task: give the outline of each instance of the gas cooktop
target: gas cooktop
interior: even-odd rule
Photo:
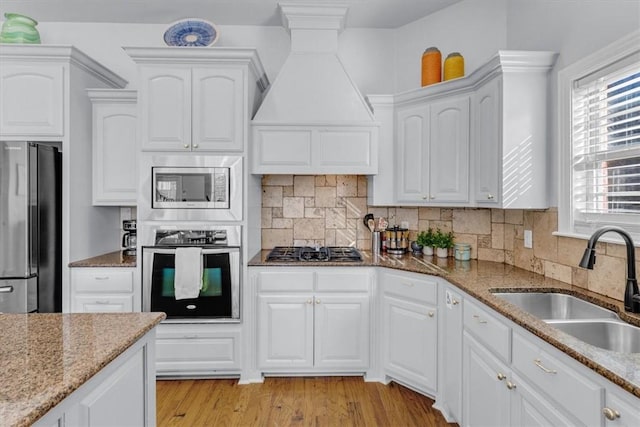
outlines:
[[[362,256],[356,248],[350,247],[319,247],[317,248],[305,246],[306,247],[294,246],[290,247],[286,246],[278,246],[273,248],[266,258],[266,261],[295,262],[311,262],[315,261],[338,262],[357,262],[362,261]]]

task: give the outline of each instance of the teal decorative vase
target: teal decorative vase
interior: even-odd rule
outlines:
[[[5,13],[4,15],[6,19],[3,24],[0,33],[0,43],[38,44],[41,42],[39,33],[35,26],[37,25],[37,21],[29,17],[14,13]]]

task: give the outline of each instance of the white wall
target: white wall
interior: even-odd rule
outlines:
[[[507,33],[508,49],[536,50],[547,50],[558,52],[559,56],[551,75],[548,117],[550,125],[548,165],[551,179],[549,191],[552,206],[557,206],[559,141],[557,133],[558,111],[557,77],[558,71],[589,54],[640,28],[640,0],[507,0]]]
[[[463,0],[463,1],[395,30],[395,65],[396,73],[395,92],[402,92],[420,87],[421,75],[421,57],[426,48],[434,46],[441,50],[443,61],[450,52],[460,52],[465,59],[465,74],[469,74],[489,59],[499,50],[507,47],[506,0]]]

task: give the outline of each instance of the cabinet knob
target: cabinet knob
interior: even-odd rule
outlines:
[[[459,304],[459,300],[455,299],[453,299],[452,302],[453,305],[457,305]]]
[[[503,374],[499,372],[498,374],[497,372],[497,379],[501,381],[505,379],[506,379],[506,375]]]
[[[309,299],[305,302],[308,304],[312,304],[312,300],[310,299]]]
[[[316,304],[320,304],[321,302],[321,300],[320,299],[316,299],[315,303],[316,301]]]
[[[429,199],[430,198],[432,200],[436,198],[434,195],[430,195]]]
[[[423,196],[422,199],[423,200],[427,200],[427,196]]]
[[[487,199],[492,200],[494,199],[494,195],[490,194],[488,194],[487,197]]]
[[[189,144],[185,144],[182,146],[186,149],[190,148],[189,147]]]
[[[509,381],[507,381],[506,385],[509,390],[512,390],[516,388],[516,384]]]
[[[434,313],[435,314],[433,311],[429,311],[431,312],[428,312],[428,316],[430,317],[434,317]]]
[[[620,413],[610,408],[606,407],[602,410],[603,415],[609,420],[614,420],[618,418],[620,418]]]
[[[193,144],[193,148],[197,148],[196,149],[200,146],[197,144]]]

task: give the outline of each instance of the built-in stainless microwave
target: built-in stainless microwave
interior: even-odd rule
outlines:
[[[138,203],[138,220],[143,221],[201,221],[242,221],[242,156],[206,156],[154,155],[148,156],[143,153],[141,165],[143,171]]]
[[[230,173],[228,167],[152,167],[152,181],[153,185],[152,208],[193,209],[230,209]]]

